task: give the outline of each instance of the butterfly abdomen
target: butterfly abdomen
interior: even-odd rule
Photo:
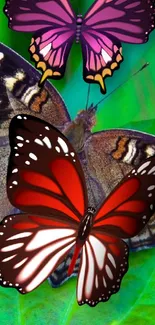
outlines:
[[[78,16],[77,14],[76,27],[76,43],[79,43],[80,39],[81,31],[82,22],[83,22],[82,16],[80,13]]]
[[[80,224],[78,233],[77,237],[76,244],[73,256],[70,264],[68,270],[68,275],[69,277],[72,273],[74,269],[76,262],[77,259],[84,244],[87,238],[90,233],[92,226],[93,217],[95,210],[94,208],[88,208],[87,213],[83,219],[82,220]]]
[[[87,212],[85,216],[82,220],[79,227],[77,239],[77,243],[82,243],[82,245],[83,245],[89,234],[91,230],[93,221],[93,217],[95,212],[95,209],[93,208],[89,208],[88,207]]]

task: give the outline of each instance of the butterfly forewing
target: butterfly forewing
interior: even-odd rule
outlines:
[[[140,165],[131,171],[123,180],[112,192],[101,206],[94,219],[94,229],[100,229],[100,231],[105,231],[115,235],[122,238],[130,238],[136,236],[145,226],[153,214],[155,210],[155,158],[150,158],[146,160]]]
[[[58,211],[60,214],[60,219],[64,213],[69,218],[71,222],[78,222],[85,212],[87,207],[87,195],[85,182],[83,172],[77,156],[73,148],[66,138],[59,131],[49,124],[29,115],[18,115],[12,119],[10,127],[10,141],[11,151],[8,170],[7,186],[8,196],[11,203],[22,211],[33,213],[38,213],[41,215],[53,215],[57,216]]]
[[[0,270],[1,276],[0,285],[11,287],[15,287],[21,293],[26,293],[33,290],[43,282],[64,259],[69,251],[74,245],[76,237],[76,227],[69,224],[64,218],[63,222],[51,220],[53,218],[32,216],[24,214],[14,215],[5,218],[0,226]]]
[[[119,290],[122,278],[128,269],[128,247],[126,243],[119,239],[115,237],[108,235],[104,234],[101,236],[96,233],[95,235],[90,235],[86,242],[82,250],[82,254],[78,277],[77,292],[77,300],[80,305],[86,303],[91,306],[95,306],[97,304],[102,301],[104,302],[108,300],[112,294],[116,293]]]

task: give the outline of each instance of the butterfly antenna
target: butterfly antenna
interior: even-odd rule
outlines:
[[[89,83],[87,96],[86,106],[86,110],[88,110],[88,106],[90,93],[90,85]]]
[[[97,106],[102,102],[108,98],[110,96],[116,91],[129,81],[129,80],[140,72],[144,69],[149,66],[150,63],[148,62],[146,62],[141,68],[130,76],[127,80],[122,83],[112,91],[105,97],[98,102],[95,106]]]

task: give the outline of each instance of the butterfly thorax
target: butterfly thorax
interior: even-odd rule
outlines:
[[[77,242],[80,242],[81,244],[85,244],[84,243],[88,236],[91,230],[93,221],[93,217],[95,212],[95,209],[93,208],[89,208],[88,207],[87,212],[85,216],[82,220],[79,227],[77,239]]]
[[[76,25],[76,43],[79,43],[80,39],[81,29],[82,23],[83,21],[82,16],[80,13],[78,16],[77,14]]]

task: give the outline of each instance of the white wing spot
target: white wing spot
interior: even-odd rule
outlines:
[[[60,149],[57,145],[55,148],[58,153],[60,153],[61,150]]]
[[[19,136],[16,136],[17,139],[23,141],[24,140],[23,137]]]
[[[0,53],[0,59],[1,61],[4,57],[4,55],[1,51]]]
[[[12,184],[17,185],[18,185],[18,182],[17,181],[13,181]]]
[[[58,140],[57,140],[62,149],[64,153],[68,153],[68,147],[66,143],[62,138],[58,137]]]
[[[89,239],[91,244],[93,248],[96,261],[99,268],[101,271],[103,268],[105,258],[105,254],[106,250],[104,245],[95,237],[91,235],[90,234]]]
[[[108,265],[105,266],[105,267],[107,275],[108,275],[111,280],[113,279],[113,275]]]
[[[19,115],[18,114],[17,119],[21,119],[23,118]]]
[[[45,128],[46,130],[50,130],[50,129],[47,125]]]
[[[107,255],[110,261],[115,268],[116,268],[116,264],[114,259],[112,255],[109,253]]]
[[[72,152],[69,154],[73,157],[76,155],[74,154],[76,153]]]
[[[17,152],[15,155],[16,157],[20,155],[18,154]]]
[[[6,252],[14,250],[19,248],[23,246],[25,244],[23,243],[17,243],[19,244],[15,244],[4,247],[0,250],[3,252]]]
[[[106,64],[107,63],[109,62],[112,61],[112,59],[107,52],[103,49],[102,49],[101,53],[103,58]]]
[[[28,258],[26,258],[24,259],[18,263],[14,265],[13,269],[14,267],[14,269],[18,268],[25,263]]]
[[[23,232],[25,233],[20,233],[11,237],[8,238],[7,241],[10,240],[12,240],[22,238],[28,237],[33,233],[31,232]]]
[[[18,143],[17,146],[19,147],[23,147],[23,143]]]
[[[152,186],[149,186],[147,190],[150,191],[155,189],[155,185],[150,185]]]
[[[10,256],[2,260],[2,262],[6,262],[14,258],[17,254]]]
[[[155,165],[153,168],[152,167],[148,173],[148,175],[154,172],[155,172]]]
[[[30,153],[29,156],[30,158],[36,161],[38,159],[36,155],[32,153]]]
[[[28,140],[26,140],[26,143],[30,143],[30,141]]]
[[[48,54],[51,49],[52,45],[50,42],[49,44],[45,46],[41,51],[40,49],[40,54],[42,54],[44,58],[47,54]]]
[[[103,283],[104,287],[108,287],[107,286],[104,276],[103,278]]]
[[[16,168],[12,170],[12,173],[17,173],[18,171],[18,169]]]
[[[137,172],[139,173],[145,168],[150,165],[151,161],[148,161],[146,162],[139,167],[141,168],[138,168]]]
[[[29,161],[25,161],[25,164],[30,165],[30,162]]]
[[[50,150],[52,147],[52,146],[51,142],[48,137],[44,137],[43,141]]]
[[[41,140],[36,138],[34,141],[36,143],[42,146],[44,146],[43,142]]]
[[[95,285],[97,289],[98,287],[98,276],[96,274],[95,281]]]

